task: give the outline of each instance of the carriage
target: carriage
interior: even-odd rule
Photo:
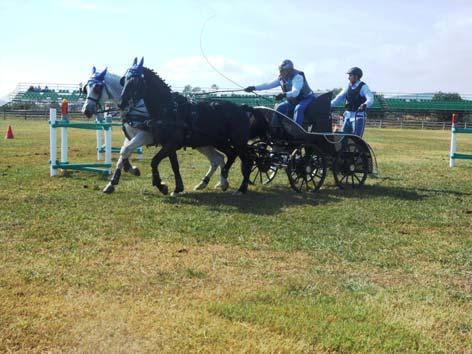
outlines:
[[[162,146],[151,162],[152,184],[163,194],[168,194],[168,187],[163,183],[158,170],[159,163],[165,158],[169,157],[176,182],[174,194],[181,193],[184,189],[177,156],[177,150],[184,147],[217,149],[227,156],[226,164],[221,168],[220,184],[224,190],[228,187],[227,178],[229,169],[238,156],[241,161],[241,172],[244,178],[235,194],[246,193],[252,176],[252,182],[270,183],[281,168],[285,170],[292,188],[297,191],[316,191],[323,185],[328,169],[332,170],[337,185],[342,188],[350,187],[355,188],[363,185],[368,175],[376,171],[375,155],[369,145],[359,137],[347,134],[333,133],[331,125],[330,105],[332,92],[319,96],[307,110],[305,120],[306,127],[301,127],[288,117],[280,115],[280,129],[275,129],[267,123],[274,110],[266,107],[251,107],[226,101],[193,102],[183,95],[171,91],[170,87],[152,70],[143,66],[143,58],[138,65],[136,57],[132,66],[121,80],[123,85],[119,107],[123,110],[143,100],[148,116],[153,118],[147,124],[150,130],[149,135],[153,144]],[[121,156],[109,185],[103,190],[110,194],[118,183],[123,163]],[[202,181],[205,187],[214,171],[213,166]],[[256,137],[260,138],[248,145],[248,139]],[[282,130],[281,135],[277,131]]]
[[[281,170],[285,170],[290,185],[296,192],[313,192],[319,190],[324,182],[329,170],[331,170],[336,184],[340,189],[361,187],[365,182],[368,175],[377,173],[377,168],[374,152],[367,142],[355,135],[332,132],[331,108],[330,103],[333,94],[329,92],[319,96],[313,104],[307,109],[304,127],[300,126],[288,117],[280,114],[280,128],[275,127],[266,139],[256,140],[249,145],[249,149],[253,163],[250,180],[251,184],[269,184]],[[267,120],[275,111],[263,106],[254,108],[261,110],[267,115]]]

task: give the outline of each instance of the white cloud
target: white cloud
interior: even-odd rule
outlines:
[[[387,86],[390,90],[401,91],[418,91],[424,88],[430,91],[441,90],[471,93],[472,72],[471,68],[472,58],[472,48],[468,45],[470,41],[470,33],[472,33],[472,17],[456,18],[438,22],[429,36],[425,36],[423,40],[413,45],[386,45],[382,46],[376,59],[377,63],[373,65],[376,70],[383,69],[383,80],[388,80]]]

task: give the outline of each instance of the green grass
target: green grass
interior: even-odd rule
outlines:
[[[163,197],[151,185],[149,162],[155,148],[145,149],[145,161],[134,161],[141,169],[143,177],[125,175],[113,196],[100,193],[107,180],[97,175],[75,172],[69,177],[49,178],[49,133],[46,121],[1,120],[0,133],[12,124],[15,140],[0,140],[0,352],[223,352],[321,352],[332,353],[449,352],[466,353],[472,351],[472,162],[459,160],[456,169],[448,168],[449,132],[434,131],[371,129],[365,136],[376,152],[381,176],[369,179],[364,189],[339,192],[330,175],[317,195],[300,195],[291,190],[282,172],[272,185],[251,187],[247,195],[240,197],[212,189],[216,176],[207,191],[191,191],[208,169],[208,162],[191,148],[178,153],[187,193],[177,198]],[[70,131],[70,161],[90,162],[95,160],[94,133],[89,131]],[[460,152],[472,152],[472,140],[462,135],[459,140]],[[161,176],[173,188],[173,180],[168,161],[164,161]],[[232,191],[240,184],[239,165],[230,173]],[[114,133],[115,143],[123,139],[118,129]]]

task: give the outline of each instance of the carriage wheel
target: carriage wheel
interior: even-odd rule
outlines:
[[[325,157],[320,155],[310,153],[306,148],[302,147],[294,150],[288,162],[287,168],[286,170],[290,185],[297,192],[314,192],[320,189],[325,179],[327,170],[327,165]]]
[[[252,152],[253,164],[251,171],[250,183],[254,185],[255,184],[269,184],[275,177],[278,171],[278,167],[274,166],[271,157],[272,149],[271,145],[263,141],[256,141],[250,145],[250,151]]]
[[[335,181],[337,186],[341,189],[351,188],[353,189],[361,187],[365,182],[369,171],[368,166],[368,158],[364,149],[356,143],[349,142],[345,148],[335,156],[332,168]]]

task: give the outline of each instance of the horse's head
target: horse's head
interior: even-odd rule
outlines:
[[[89,118],[96,114],[98,110],[104,103],[104,99],[103,95],[105,84],[105,77],[107,73],[107,67],[101,72],[97,71],[95,67],[93,67],[91,76],[86,85],[84,86],[83,91],[86,95],[86,99],[82,108],[82,113],[86,115]]]
[[[137,58],[135,58],[132,65],[121,79],[120,83],[123,86],[121,94],[121,102],[119,103],[119,107],[122,111],[130,106],[130,101],[134,106],[139,101],[144,98],[145,88],[145,83],[143,69],[143,57],[139,63],[137,63]]]

